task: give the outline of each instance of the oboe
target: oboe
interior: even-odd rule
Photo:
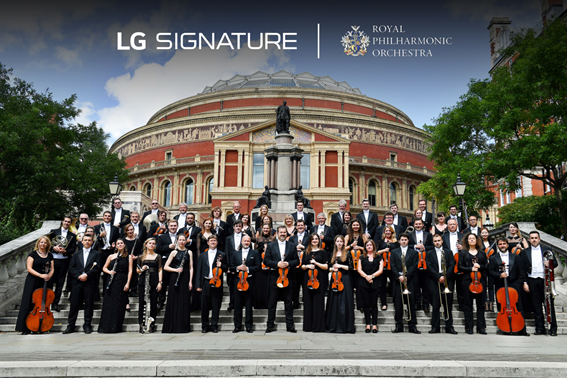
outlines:
[[[118,251],[117,257],[114,262],[113,267],[111,271],[114,272],[116,272],[116,269],[119,257],[119,253]],[[110,287],[112,282],[115,275],[116,274],[112,274],[110,277],[110,278],[107,285],[106,290],[109,290]]]
[[[188,256],[187,250],[185,250],[181,261],[180,267],[183,269],[184,264],[187,254]],[[182,273],[182,271],[180,274],[179,272],[174,286],[177,287],[178,287],[179,280]]]

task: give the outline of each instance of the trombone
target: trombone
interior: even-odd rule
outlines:
[[[404,319],[408,322],[412,320],[410,308],[411,303],[410,300],[410,296],[411,292],[408,290],[407,283],[407,269],[405,261],[405,257],[403,253],[401,255],[402,264],[402,268],[403,286],[402,288],[402,282],[400,282],[400,288],[402,303],[403,307]]]
[[[441,264],[444,280],[444,284],[445,288],[442,292],[441,289],[437,284],[440,298],[441,310],[441,318],[444,322],[448,321],[450,317],[450,313],[451,309],[449,308],[448,301],[448,295],[453,293],[448,288],[447,280],[446,267],[443,248],[441,251]],[[442,301],[444,297],[445,301]]]

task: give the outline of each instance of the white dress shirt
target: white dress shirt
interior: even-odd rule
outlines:
[[[368,233],[368,223],[370,210],[363,210],[363,214],[365,221],[365,223],[366,227],[365,232]]]
[[[427,211],[423,211],[422,214],[422,219],[424,223],[426,220],[426,215]]]
[[[213,268],[216,262],[216,261],[215,257],[217,253],[217,249],[210,249],[209,247],[208,254],[209,271],[209,275],[205,278],[207,279],[211,279],[213,278],[212,273]]]
[[[122,219],[122,208],[118,209],[115,209],[115,219],[114,217],[115,224],[118,223],[120,223]]]
[[[302,244],[303,246],[303,241],[305,237],[305,233],[298,233],[297,236],[298,244]]]
[[[398,214],[394,215],[394,217],[393,224],[398,225],[399,225],[398,218]]]
[[[505,253],[499,251],[500,256],[502,261],[505,265],[506,273],[509,274],[509,259],[510,255],[507,250]]]
[[[417,231],[417,230],[415,231],[416,237],[416,243],[418,244],[422,244],[424,239],[423,232],[424,231]]]
[[[458,252],[457,246],[456,246],[458,242],[458,235],[455,231],[455,233],[450,233],[450,248],[453,253],[453,255],[457,254]]]
[[[187,213],[181,214],[180,212],[178,219],[178,229],[184,228],[186,224],[186,219]]]
[[[540,246],[534,248],[532,245],[531,250],[531,254],[532,268],[531,273],[528,274],[528,277],[533,278],[544,278],[544,270],[542,254]]]
[[[472,227],[470,228],[470,232],[476,235],[478,235],[478,231],[479,229],[477,225],[476,227]]]
[[[83,256],[84,262],[83,273],[85,273],[85,269],[86,271],[88,257],[91,250],[91,248],[87,249],[83,249]]]
[[[175,234],[169,233],[169,235],[171,239],[171,244],[176,244],[177,239],[177,235]]]
[[[242,258],[245,262],[246,261],[250,248],[244,248],[241,250],[242,254]],[[249,268],[247,267],[246,266],[246,271],[249,272]]]
[[[88,227],[88,224],[85,225],[79,224],[79,226],[77,230],[78,233],[82,233],[86,232],[86,228]]]
[[[278,240],[278,244],[280,253],[281,261],[283,261],[285,256],[286,244],[284,240],[283,242]]]
[[[157,215],[159,211],[159,209],[152,209],[151,212],[151,214],[153,214]]]
[[[316,232],[320,235],[323,235],[324,233],[324,225],[319,225],[318,228],[318,232]]]
[[[136,236],[136,238],[138,238],[140,233],[139,230],[139,223],[132,223],[134,222],[131,223],[134,228],[134,232]]]
[[[444,249],[440,248],[435,247],[435,248],[437,255],[438,265],[439,273],[441,274],[443,273],[442,268],[441,255],[442,257],[443,250]]]
[[[241,243],[242,233],[235,233],[234,236],[234,246],[237,250]]]
[[[297,212],[297,220],[301,219],[304,220],[305,220],[305,216],[303,212]]]

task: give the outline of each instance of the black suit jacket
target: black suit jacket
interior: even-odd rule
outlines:
[[[438,282],[442,275],[443,274],[439,273],[440,269],[437,257],[437,253],[434,247],[426,249],[426,260],[428,276],[435,282]],[[449,287],[453,287],[451,284],[454,278],[454,273],[455,261],[451,249],[443,248],[445,262],[446,268],[446,276],[447,282]]]
[[[432,226],[433,222],[433,215],[431,212],[425,211],[425,216],[424,227],[426,230],[430,230]]]
[[[66,252],[66,256],[71,257],[75,251],[76,249],[76,234],[75,234],[68,230],[67,233],[66,240],[67,238],[68,244],[66,248],[65,247]],[[51,230],[51,238],[61,235],[61,228],[59,228]],[[54,252],[52,248],[51,252]]]
[[[189,239],[191,240],[191,244],[185,247],[190,250],[195,254],[197,250],[197,248],[198,236],[202,229],[198,227],[194,224],[192,225],[190,236],[189,234],[188,241]],[[177,235],[184,234],[185,234],[188,229],[185,227],[177,231]]]
[[[333,229],[329,226],[325,225],[323,235],[324,235],[323,242],[325,243],[325,247],[324,249],[327,253],[329,258],[331,257],[333,249],[334,249],[334,243],[335,233]],[[313,226],[312,232],[314,233],[318,233],[318,224],[317,226]]]
[[[169,247],[170,244],[175,244],[175,243],[171,238],[168,231],[167,233],[163,234],[158,237],[157,242],[156,252],[161,255],[163,256],[161,257],[167,259],[172,251],[174,250]]]
[[[199,256],[197,265],[197,269],[196,288],[203,288],[204,285],[209,285],[207,277],[210,273],[209,263],[208,252],[207,253],[203,253]],[[217,253],[215,255],[215,262],[213,262],[213,269],[216,265],[216,261],[220,255],[221,268],[223,272],[226,272],[228,267],[228,262],[225,253],[217,249]],[[221,274],[220,278],[222,282],[223,278]],[[222,283],[220,287],[222,288]]]
[[[530,275],[532,270],[532,265],[531,246],[526,249],[522,250],[520,254],[522,257],[522,261],[524,265],[524,269],[525,275],[527,278],[529,273]],[[558,266],[558,264],[554,253],[553,258],[553,262],[554,268]],[[545,252],[544,248],[540,244],[540,248],[542,253],[542,260],[543,258],[543,253]]]
[[[250,248],[246,259],[245,264],[248,268],[249,277],[253,277],[258,270],[260,270],[261,264],[261,257],[259,252]],[[242,265],[242,250],[234,251],[234,252],[230,261],[230,270],[235,272],[238,266]]]
[[[222,251],[226,251],[225,247],[226,243],[226,238],[233,233],[229,231],[228,224],[224,221],[220,220],[218,231],[216,231],[216,235],[218,236],[218,245],[217,249],[218,249]],[[213,224],[213,228],[216,230],[214,222]]]
[[[228,226],[228,230],[229,234],[232,234],[234,231],[234,223],[237,221],[233,218],[235,218],[235,214],[229,214],[227,217],[227,218],[226,222]],[[239,215],[238,220],[242,220],[242,213],[239,213]]]
[[[94,232],[97,237],[97,243],[96,247],[98,250],[102,250],[105,244],[105,238],[99,237],[98,236],[100,235],[101,231],[101,224],[94,226]],[[116,242],[120,235],[119,229],[115,226],[113,226],[111,221],[110,239],[110,243],[109,241],[110,246],[112,246],[112,244]],[[110,231],[105,227],[107,233]]]
[[[279,248],[278,241],[275,241],[268,244],[266,249],[266,253],[264,259],[264,264],[269,267],[275,270],[278,268],[277,265],[281,261],[281,257]],[[285,256],[284,261],[288,262],[290,270],[298,266],[299,264],[299,260],[296,248],[296,245],[286,240]]]
[[[366,224],[365,215],[364,217],[364,212],[360,213],[355,217],[362,222],[363,233],[368,227],[368,232],[371,236],[375,235],[376,231],[376,230],[379,226],[379,222],[378,217],[376,214],[371,211],[370,210],[369,215],[368,224]]]
[[[397,225],[403,228],[404,232],[407,227],[408,227],[408,223],[407,218],[398,214],[398,223]],[[384,226],[385,224],[384,219],[381,224],[381,226]]]
[[[375,233],[370,235],[372,236],[373,234],[373,240],[377,243],[382,239],[383,233],[385,226],[379,226],[381,227],[377,227]],[[400,234],[403,233],[404,229],[403,230],[401,226],[393,225],[392,225],[396,234],[396,239],[398,239]]]
[[[418,252],[408,247],[405,258],[405,262],[407,271],[407,280],[409,284],[416,274],[417,270],[418,258]],[[391,257],[391,261],[392,273],[397,277],[401,277],[402,267],[402,253],[401,248],[392,249]]]
[[[339,212],[332,214],[331,219],[331,226],[336,235],[341,234],[343,227],[343,220],[341,217]]]
[[[429,232],[423,231],[423,237],[421,245],[422,244],[423,244],[426,250],[433,247],[433,238],[431,234]],[[415,245],[418,244],[418,240],[416,240],[416,231],[413,232],[409,234],[410,238],[409,245],[410,248],[415,249]]]
[[[122,229],[126,224],[130,223],[130,211],[123,208],[122,209],[122,219],[118,220],[120,224],[120,229]],[[115,226],[116,221],[115,220],[115,210],[114,207],[111,211],[112,216],[111,220],[111,224]]]
[[[98,278],[103,265],[102,257],[99,251],[91,247],[88,257],[86,265],[85,264],[82,249],[72,257],[69,267],[69,272],[72,279],[72,284],[77,285],[87,285],[98,286]],[[88,277],[85,282],[80,281],[78,278],[84,271]]]
[[[466,229],[461,232],[465,235],[470,232],[471,232],[471,228],[469,227],[466,228]],[[478,235],[476,236],[480,236],[480,229],[483,228],[477,225],[477,229]]]
[[[234,254],[239,249],[240,245],[235,245],[235,240],[234,233],[226,238],[225,249],[228,261],[231,262]],[[231,273],[235,273],[235,272],[231,267],[230,272]],[[240,234],[243,236],[246,234],[242,233]]]
[[[518,282],[521,286],[525,281],[525,269],[523,260],[521,255],[516,255],[509,252],[509,265],[508,285],[512,285]],[[499,288],[504,286],[504,279],[500,277],[502,264],[502,259],[499,252],[495,252],[489,259],[488,274],[494,278],[495,285]]]
[[[442,235],[443,243],[443,247],[446,248],[451,249],[450,244],[450,233],[448,232]],[[462,240],[462,239],[464,235],[462,233],[458,232],[457,233],[457,237],[460,244]]]
[[[303,214],[304,214],[304,218],[305,224],[310,231],[313,226],[313,215],[304,211]],[[297,211],[291,214],[295,222],[297,221],[298,212]]]
[[[180,228],[179,225],[179,218],[181,215],[182,214],[177,214],[173,219],[178,222],[178,229]],[[184,215],[186,218],[187,214],[187,213],[185,213]],[[186,221],[185,222],[186,224]]]
[[[463,225],[462,218],[458,216],[457,217],[458,227],[458,231],[461,232],[463,231]],[[445,219],[445,224],[448,224],[448,222],[451,218],[451,216],[447,216]]]

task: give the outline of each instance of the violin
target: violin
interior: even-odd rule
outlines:
[[[391,252],[384,252],[382,255],[384,262],[384,269],[387,270],[391,270],[391,262],[390,258],[391,256]],[[387,245],[388,250],[390,247],[390,243],[388,240]]]
[[[239,272],[239,281],[237,285],[237,290],[240,291],[247,291],[249,288],[249,284],[247,280],[248,276],[248,272],[244,270]],[[243,265],[245,264],[245,260],[243,257],[242,264]]]
[[[512,247],[511,253],[514,254],[519,255],[521,253],[523,245],[522,247],[523,238],[513,249]]]
[[[351,253],[353,261],[353,264],[354,270],[358,270],[358,265],[361,253],[360,254],[360,250],[352,250]]]
[[[32,295],[33,307],[32,311],[28,315],[26,319],[26,325],[29,330],[33,332],[37,332],[41,333],[49,331],[54,326],[54,317],[50,307],[54,299],[55,295],[52,289],[47,288],[47,281],[44,281],[44,284],[43,288],[36,289]],[[50,264],[47,263],[44,270],[44,274],[48,274],[50,270]]]
[[[262,259],[262,262],[261,267],[263,270],[267,270],[268,268],[264,263],[265,253],[264,251],[261,255]]]
[[[332,273],[333,282],[332,285],[332,290],[335,292],[339,292],[343,291],[344,287],[344,285],[341,280],[342,278],[342,273],[341,273],[338,268],[337,271]],[[338,261],[336,257],[335,262],[336,265]]]
[[[504,280],[504,287],[499,289],[497,292],[497,300],[501,309],[497,316],[496,323],[498,327],[501,331],[506,333],[519,332],[523,330],[525,326],[525,321],[521,313],[517,310],[518,292],[513,288],[509,288],[507,282],[507,276]],[[505,262],[503,262],[500,271],[504,272],[506,271]]]
[[[308,289],[312,290],[317,289],[319,288],[320,284],[317,278],[318,272],[319,271],[315,268],[316,269],[309,269],[308,274],[308,280],[307,285]],[[313,253],[310,258],[313,259]]]
[[[164,234],[166,232],[166,228],[163,226],[159,226],[157,230],[154,232],[153,236],[158,235],[158,236]]]
[[[284,288],[288,286],[289,284],[289,280],[287,276],[289,268],[280,268],[278,269],[279,273],[279,276],[275,285],[279,288]],[[285,253],[284,253],[282,261],[286,260],[285,259]]]
[[[426,254],[425,250],[422,251],[418,250],[418,264],[417,266],[418,270],[425,270],[427,269],[426,260]]]
[[[469,286],[469,290],[474,294],[479,294],[483,292],[483,286],[481,282],[480,281],[481,277],[481,273],[478,271],[474,272],[474,271],[470,273],[470,274],[472,282]],[[478,263],[478,259],[475,255],[472,260],[473,264],[474,264]]]
[[[220,267],[216,266],[212,269],[213,277],[214,278],[211,278],[209,283],[211,287],[220,288],[222,283],[221,278],[222,274],[222,270]],[[217,258],[217,263],[221,261],[221,257],[220,254]]]
[[[459,256],[459,252],[457,252],[454,256],[455,263],[454,272],[456,274],[461,274],[461,272],[459,272],[458,268]]]

